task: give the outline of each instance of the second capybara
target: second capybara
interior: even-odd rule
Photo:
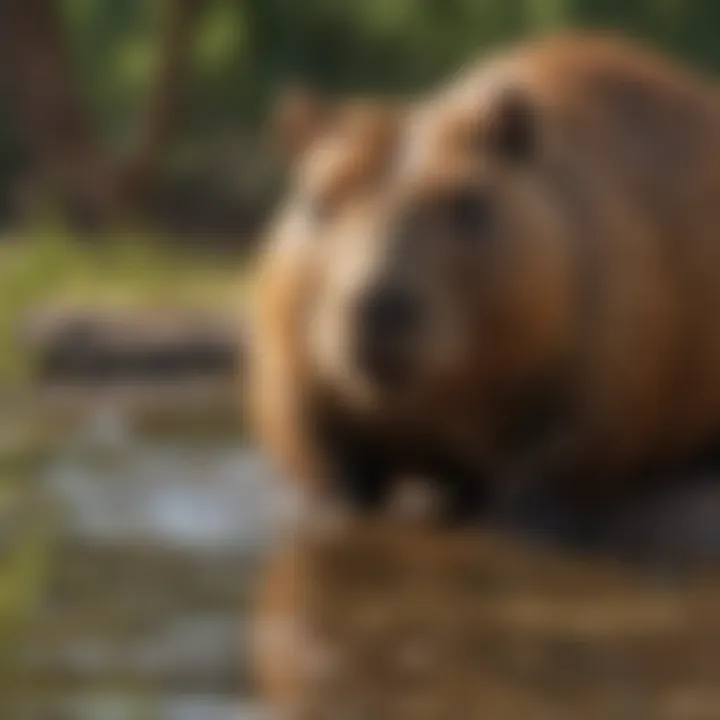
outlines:
[[[629,40],[601,34],[574,33],[520,43],[468,67],[448,84],[400,109],[372,102],[329,107],[296,99],[281,114],[293,159],[292,189],[271,230],[260,260],[258,310],[250,368],[253,414],[266,448],[311,487],[341,494],[369,509],[382,503],[392,478],[407,472],[427,476],[449,489],[453,514],[472,514],[505,493],[547,486],[575,503],[599,507],[631,490],[650,487],[695,461],[711,460],[720,434],[720,96],[711,81]]]

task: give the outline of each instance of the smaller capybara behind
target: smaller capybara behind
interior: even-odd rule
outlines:
[[[291,472],[326,490],[339,489],[364,506],[374,507],[383,499],[390,477],[408,471],[431,477],[450,487],[455,510],[472,512],[490,498],[528,486],[557,489],[574,504],[598,507],[636,489],[652,487],[696,460],[712,459],[720,422],[720,101],[711,82],[630,42],[592,34],[574,34],[524,43],[486,59],[401,113],[373,104],[335,113],[297,103],[284,116],[296,133],[287,133],[297,158],[294,189],[274,228],[262,260],[253,383],[256,414],[267,444]]]

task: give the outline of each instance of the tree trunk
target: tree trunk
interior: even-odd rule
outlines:
[[[4,84],[24,132],[40,185],[58,201],[70,220],[82,225],[103,223],[140,209],[159,160],[168,147],[180,115],[187,53],[203,0],[170,0],[164,24],[158,75],[149,95],[135,147],[126,158],[115,159],[98,137],[77,87],[71,61],[66,47],[57,3],[52,0],[0,0],[0,45],[3,49]]]
[[[47,0],[5,0],[3,17],[0,21],[0,39],[7,55],[5,84],[13,107],[18,115],[40,184],[51,192],[71,215],[107,214],[116,203],[113,168],[102,151],[76,87],[70,60],[63,41],[61,24],[56,4]]]
[[[160,160],[177,130],[182,113],[183,96],[189,51],[193,43],[193,32],[204,0],[173,0],[168,6],[164,22],[158,71],[155,81],[149,92],[147,105],[140,124],[136,142],[122,169],[122,182],[125,194],[132,205],[138,205],[153,181],[153,176]]]

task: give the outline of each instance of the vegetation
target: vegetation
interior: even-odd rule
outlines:
[[[7,659],[6,653],[18,638],[19,632],[35,609],[46,579],[52,550],[53,524],[27,489],[26,483],[28,476],[36,467],[42,456],[42,450],[28,442],[21,447],[7,442],[8,436],[3,427],[0,451],[0,532],[2,536],[2,551],[0,555],[0,694],[5,676],[1,666]]]
[[[107,232],[102,242],[90,244],[80,242],[60,225],[36,225],[17,240],[6,240],[0,247],[0,285],[3,289],[3,302],[0,306],[0,386],[11,380],[21,379],[27,371],[26,359],[19,352],[18,336],[28,312],[45,307],[139,308],[160,307],[230,309],[242,302],[245,289],[241,258],[235,259],[209,251],[205,253],[173,246],[169,241],[129,231]]]
[[[239,208],[232,226],[249,217],[271,187],[258,188],[257,158],[251,158],[268,102],[283,82],[299,77],[332,91],[396,92],[425,87],[488,47],[515,37],[574,25],[612,27],[643,37],[709,71],[720,70],[720,47],[716,40],[720,6],[715,0],[325,0],[127,0],[56,0],[8,0],[0,20],[10,67],[8,90],[0,106],[0,189],[7,195],[18,175],[41,179],[82,220],[118,203],[126,210],[151,212],[165,201],[178,213],[191,201],[204,217]],[[247,141],[239,156],[228,152],[239,136]],[[222,157],[233,157],[234,173],[223,166]]]

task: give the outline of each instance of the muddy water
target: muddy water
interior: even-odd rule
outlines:
[[[281,705],[308,718],[342,718],[348,705],[355,707],[358,718],[492,720],[617,720],[715,720],[720,717],[720,584],[716,573],[698,569],[688,575],[665,576],[653,567],[641,568],[606,559],[567,555],[482,529],[452,535],[380,522],[327,537],[311,531],[289,552],[279,553],[266,576],[266,605],[258,631],[267,687]]]

